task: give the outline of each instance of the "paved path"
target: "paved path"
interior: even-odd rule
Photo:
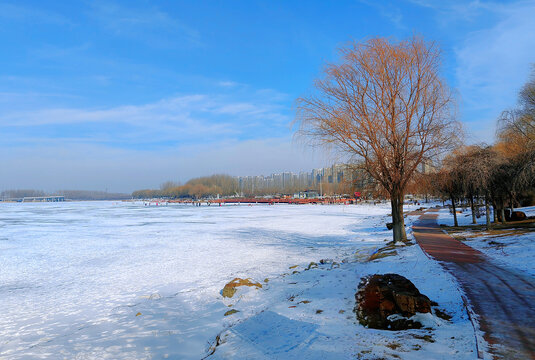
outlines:
[[[497,359],[512,359],[535,360],[535,278],[494,263],[482,253],[453,238],[442,231],[436,222],[437,214],[427,213],[422,215],[413,227],[416,240],[423,250],[454,275],[461,285],[473,310],[478,316],[480,327],[484,333],[484,337],[490,346],[490,353]]]

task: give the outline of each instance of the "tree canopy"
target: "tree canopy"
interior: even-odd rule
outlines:
[[[353,42],[342,48],[340,62],[326,65],[323,77],[315,81],[315,92],[311,95],[299,98],[297,120],[300,125],[299,133],[321,145],[328,145],[363,162],[365,170],[385,188],[391,198],[394,229],[394,240],[406,240],[402,210],[404,194],[419,165],[452,146],[460,129],[454,118],[453,97],[446,83],[440,76],[441,55],[437,45],[416,36],[398,43],[385,38],[374,38],[364,42]]]

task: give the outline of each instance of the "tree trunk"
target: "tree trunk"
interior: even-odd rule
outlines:
[[[513,194],[510,194],[510,203],[511,214],[512,216],[512,212],[514,211],[514,199]]]
[[[407,238],[405,230],[403,212],[403,195],[399,194],[391,194],[392,219],[393,225],[393,239],[394,243],[399,241],[403,242],[407,242]]]
[[[501,205],[500,212],[501,220],[502,224],[506,224],[505,209],[505,201],[502,200]]]
[[[489,205],[487,196],[485,196],[485,200],[486,218],[486,224],[487,230],[489,230],[491,225],[490,224],[490,207]]]
[[[496,223],[498,222],[498,213],[497,208],[495,204],[493,204],[493,222]]]
[[[452,208],[454,219],[454,226],[457,227],[458,227],[457,212],[456,214],[455,200],[453,195],[451,195]]]
[[[476,224],[477,223],[476,218],[475,208],[473,196],[471,194],[469,198],[471,210],[472,216],[472,224]]]

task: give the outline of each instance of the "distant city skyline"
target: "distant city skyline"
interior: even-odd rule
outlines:
[[[352,181],[354,174],[354,170],[350,168],[347,164],[333,164],[332,166],[312,169],[309,171],[302,171],[295,173],[290,171],[286,172],[273,173],[267,176],[261,175],[237,176],[240,191],[249,190],[253,193],[255,190],[270,189],[276,189],[281,190],[287,188],[298,188],[302,189],[307,188],[318,188],[320,183],[331,184],[339,184],[345,181]]]
[[[0,190],[18,188],[108,190],[112,192],[128,192],[145,187],[155,187],[169,179],[181,181],[213,173],[227,173],[231,175],[274,173],[279,169],[305,170],[324,166],[332,160],[319,149],[314,152],[295,139],[291,123],[294,117],[295,99],[310,92],[314,79],[318,78],[326,62],[337,60],[339,47],[350,41],[379,36],[401,39],[417,34],[440,45],[443,53],[443,74],[459,99],[458,114],[469,134],[467,143],[493,142],[496,119],[501,111],[515,105],[519,88],[524,84],[535,60],[535,1],[464,1],[410,0],[379,2],[367,1],[252,1],[232,4],[217,2],[115,0],[84,2],[27,0],[0,2],[0,43],[3,49],[0,65]]]

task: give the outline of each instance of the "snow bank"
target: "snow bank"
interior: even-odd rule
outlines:
[[[231,306],[240,311],[228,317],[225,329],[219,334],[219,345],[210,349],[214,352],[209,359],[291,359],[300,358],[323,359],[349,359],[358,358],[367,359],[399,357],[405,359],[472,359],[476,357],[474,331],[461,298],[461,293],[455,280],[435,262],[426,257],[418,246],[398,247],[399,255],[365,263],[361,250],[358,255],[335,260],[341,262],[340,268],[328,262],[308,271],[305,267],[294,268],[299,272],[271,280],[264,290],[246,294]],[[353,309],[355,302],[354,297],[359,279],[369,274],[391,272],[398,273],[408,278],[425,294],[438,303],[441,310],[452,316],[450,322],[431,314],[417,314],[418,320],[425,324],[426,329],[402,331],[384,331],[365,328],[357,323]],[[381,244],[378,237],[376,245]],[[287,271],[295,271],[293,267]]]

